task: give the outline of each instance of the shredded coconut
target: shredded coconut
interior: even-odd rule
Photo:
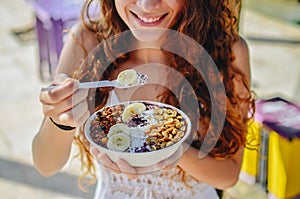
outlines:
[[[128,148],[127,152],[135,153],[136,152],[140,152],[151,151],[151,147],[146,144],[146,137],[145,132],[148,128],[150,126],[158,123],[156,119],[154,117],[154,113],[153,109],[149,109],[140,114],[138,117],[143,119],[144,121],[145,119],[145,123],[140,124],[136,127],[130,127],[131,131],[131,135],[130,138],[131,142],[131,146]]]

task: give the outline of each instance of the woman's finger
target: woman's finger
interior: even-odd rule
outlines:
[[[97,160],[108,169],[113,172],[116,173],[121,173],[121,171],[117,164],[110,159],[109,156],[104,153],[99,153],[97,156]]]
[[[156,172],[158,172],[156,171],[161,169],[159,168],[155,165],[151,165],[153,166],[143,167],[135,167],[135,168],[137,172],[137,173],[142,174],[151,174]]]
[[[71,96],[62,101],[56,105],[56,108],[61,111],[64,112],[71,109],[76,106],[84,100],[86,100],[87,95],[88,93],[88,89],[79,89]]]
[[[115,173],[121,173],[120,169],[116,166],[118,165],[114,163],[105,153],[101,153],[101,151],[100,151],[95,147],[91,146],[90,151],[91,154],[104,166],[109,170]]]
[[[59,121],[63,124],[71,126],[79,126],[81,125],[84,118],[82,118],[84,113],[86,115],[87,115],[88,105],[86,100],[84,100],[78,104],[70,110],[67,111],[58,115],[57,117],[58,121]]]
[[[140,175],[136,169],[137,168],[132,167],[128,162],[122,159],[119,159],[117,162],[117,164],[121,171],[126,174],[129,179],[134,179],[138,177]]]
[[[55,104],[60,102],[70,96],[77,91],[77,90],[79,86],[79,81],[74,79],[68,78],[60,85],[60,86],[51,90],[47,91],[42,91],[40,94],[40,99],[41,103],[46,104]]]
[[[95,147],[91,146],[90,151],[91,154],[104,166],[109,170],[112,172],[117,173],[121,173],[119,168],[118,168],[116,164],[114,166],[113,163],[109,157],[105,154],[100,151]]]
[[[97,157],[98,155],[99,153],[100,155],[100,152],[96,147],[92,146],[90,148],[90,152],[93,156]]]
[[[65,73],[59,73],[54,76],[52,84],[55,85],[59,85],[63,83],[68,77]]]
[[[43,105],[43,109],[44,115],[52,117],[55,115],[58,115],[64,112],[66,112],[76,106],[84,100],[86,100],[87,94],[88,94],[88,90],[86,89],[79,89],[72,95],[59,102],[56,104],[45,104]]]

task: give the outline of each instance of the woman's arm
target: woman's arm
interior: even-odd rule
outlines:
[[[215,187],[220,189],[224,189],[233,186],[237,181],[239,176],[242,160],[243,150],[242,146],[233,157],[232,159],[217,160],[209,156],[201,159],[198,156],[199,152],[200,151],[190,146],[187,151],[183,155],[180,161],[179,166],[200,181],[203,181]],[[234,66],[239,68],[243,72],[246,77],[247,84],[250,84],[250,73],[249,54],[247,45],[245,41],[241,38],[233,47],[233,51],[237,59],[234,62]],[[240,97],[246,97],[249,93],[241,81],[237,78],[238,79],[234,79],[235,90],[238,92]],[[243,114],[246,116],[248,112],[248,105],[245,103],[241,103],[240,106],[243,111]]]
[[[215,187],[219,189],[225,189],[232,186],[237,182],[240,170],[241,162],[242,159],[243,149],[241,149],[235,154],[233,159],[218,160],[210,156],[207,156],[201,159],[199,157],[199,150],[192,147],[189,147],[187,151],[183,155],[180,161],[179,166],[195,178],[200,181],[202,181]]]
[[[67,77],[68,75],[70,77],[81,61],[85,56],[83,45],[88,50],[92,48],[93,38],[91,33],[79,26],[72,29],[61,53],[56,76],[53,84],[57,84],[62,86],[50,91],[44,91],[40,93],[40,99],[45,117],[39,131],[34,138],[32,144],[32,148],[33,160],[36,167],[43,175],[48,176],[52,175],[59,171],[66,163],[69,157],[74,136],[76,130],[66,131],[59,129],[49,118],[51,117],[56,123],[69,126],[79,127],[89,116],[86,99],[87,94],[87,90],[78,89],[78,81]]]

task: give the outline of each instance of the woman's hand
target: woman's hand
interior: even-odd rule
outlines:
[[[127,175],[129,179],[134,179],[143,174],[150,174],[157,171],[158,170],[168,170],[174,168],[179,162],[180,158],[182,154],[183,148],[181,147],[170,157],[160,162],[155,165],[153,165],[146,167],[135,167],[131,166],[128,162],[122,159],[120,159],[116,162],[112,161],[107,154],[98,150],[97,148],[93,147],[91,147],[90,151],[99,162],[103,165],[109,170],[115,173],[123,173]]]
[[[56,88],[49,91],[42,91],[39,97],[42,104],[43,112],[46,117],[51,117],[55,122],[63,125],[77,127],[83,124],[87,120],[89,116],[88,107],[86,99],[88,93],[88,89],[78,89],[79,85],[79,81],[75,79],[69,78],[64,73],[56,75],[52,84],[55,85],[61,85]]]

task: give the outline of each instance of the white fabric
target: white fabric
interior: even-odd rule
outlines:
[[[219,198],[214,188],[204,183],[198,182],[190,176],[186,174],[186,183],[185,185],[178,174],[179,169],[177,168],[167,171],[157,171],[153,174],[140,175],[138,178],[131,180],[128,179],[126,175],[122,174],[116,174],[109,171],[103,167],[104,166],[99,165],[98,172],[98,181],[95,195],[94,199],[183,199],[219,199]]]
[[[142,175],[135,179],[129,180],[126,175],[122,174],[116,174],[109,171],[100,164],[98,164],[98,179],[97,186],[94,199],[178,199],[219,199],[219,198],[214,188],[204,183],[197,181],[187,174],[185,175],[186,185],[182,180],[180,175],[178,175],[179,169],[177,168],[167,171],[163,171],[159,170],[151,174]],[[107,104],[115,104],[119,102],[117,95],[113,91]]]

